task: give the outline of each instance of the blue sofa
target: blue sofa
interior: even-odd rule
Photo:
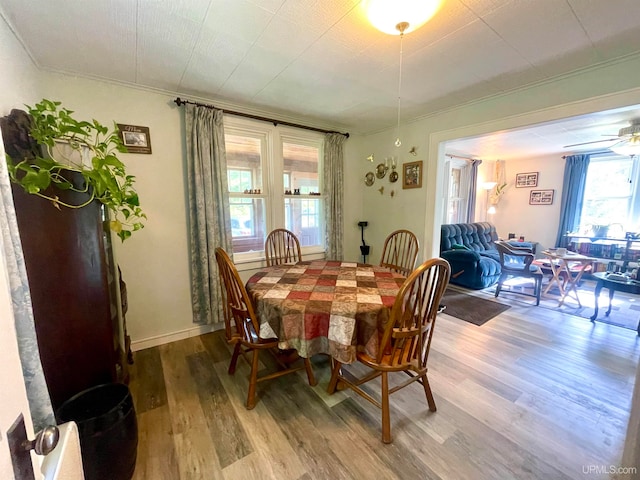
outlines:
[[[450,283],[473,289],[482,289],[497,283],[501,273],[500,258],[494,243],[498,238],[495,227],[491,223],[481,222],[479,223],[445,224],[441,226],[440,256],[448,261],[451,266],[451,274]]]

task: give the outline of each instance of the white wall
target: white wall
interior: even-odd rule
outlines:
[[[634,56],[618,62],[593,68],[515,91],[477,101],[447,111],[436,113],[402,127],[401,134],[403,145],[400,149],[401,162],[425,160],[425,176],[422,189],[400,191],[401,194],[392,199],[387,196],[381,197],[376,191],[379,183],[367,188],[363,182],[359,182],[364,201],[363,215],[376,226],[370,229],[369,242],[380,249],[386,235],[400,224],[412,229],[421,239],[421,255],[428,257],[438,255],[443,198],[442,185],[444,173],[445,153],[443,143],[449,140],[484,134],[499,130],[520,127],[567,117],[640,103],[640,80],[636,74],[640,69],[640,56]],[[394,153],[395,128],[364,137],[357,163],[350,166],[361,179],[372,166],[364,159],[373,152],[378,160]],[[408,151],[411,146],[418,146],[418,157],[409,156]]]
[[[398,147],[394,145],[396,138],[395,131],[366,137],[362,140],[360,154],[355,156],[347,166],[355,183],[344,187],[348,189],[356,189],[361,192],[363,209],[359,220],[367,221],[369,226],[365,228],[365,241],[371,247],[368,262],[376,264],[380,261],[384,241],[388,234],[398,229],[409,229],[418,235],[420,246],[419,259],[424,251],[423,236],[425,225],[425,200],[427,192],[431,191],[426,187],[429,175],[425,170],[422,181],[424,186],[420,189],[402,189],[402,164],[422,160],[424,168],[428,166],[426,139],[420,129],[412,125],[401,131],[402,146]],[[370,171],[375,173],[376,165],[383,163],[385,158],[395,156],[397,160],[398,181],[392,184],[389,179],[390,167],[384,179],[376,179],[372,186],[365,186],[365,175]],[[413,156],[408,153],[412,145],[417,147],[417,156]],[[374,153],[374,161],[370,162],[367,157]],[[384,187],[383,193],[379,192],[381,187]]]
[[[145,227],[123,243],[117,240],[115,246],[117,256],[128,291],[129,310],[127,314],[127,327],[135,347],[146,346],[140,342],[174,334],[168,340],[196,334],[201,331],[192,322],[190,291],[185,180],[185,171],[182,111],[172,101],[175,96],[130,88],[102,82],[52,73],[43,73],[42,97],[60,101],[80,119],[96,119],[107,126],[115,122],[149,127],[153,154],[122,154],[118,157],[126,164],[128,173],[136,176],[136,189],[140,197],[141,205],[147,216]]]
[[[496,206],[496,213],[492,215],[487,215],[487,220],[495,225],[499,236],[506,239],[509,233],[515,233],[517,237],[524,236],[526,240],[539,242],[538,251],[556,244],[557,227],[560,215],[560,206],[565,160],[559,155],[505,160],[505,170],[507,182],[507,186],[503,195]],[[529,197],[531,190],[554,190],[554,197],[552,205],[529,205]],[[516,173],[538,172],[538,186],[534,188],[515,188],[515,181]],[[485,204],[485,192],[481,190],[478,194],[478,204],[477,215],[480,220],[484,221],[486,209]],[[478,176],[485,179],[492,178],[487,173],[493,166],[493,162],[484,162],[480,165]]]
[[[149,127],[153,154],[124,154],[119,157],[126,163],[128,172],[136,176],[136,187],[144,210],[148,217],[145,228],[120,245],[116,245],[117,254],[128,289],[129,303],[127,326],[135,349],[162,343],[198,334],[209,329],[195,326],[192,322],[190,290],[185,175],[185,155],[183,113],[173,102],[175,95],[153,92],[92,80],[45,72],[42,93],[44,97],[61,101],[65,107],[73,110],[78,118],[95,118],[104,123],[115,122]],[[359,190],[345,187],[345,242],[346,258],[357,258],[350,247],[358,241],[357,219],[361,210]],[[345,144],[346,163],[350,162],[351,151],[359,139],[352,137]],[[353,185],[352,171],[348,170],[345,174],[345,185]],[[242,276],[247,277],[253,272],[245,271]]]
[[[0,116],[8,115],[12,108],[24,108],[24,103],[30,103],[37,99],[38,71],[27,53],[6,24],[4,18],[0,15]]]

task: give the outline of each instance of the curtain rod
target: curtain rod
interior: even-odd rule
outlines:
[[[271,123],[275,126],[279,124],[287,126],[295,127],[314,131],[324,133],[337,133],[349,138],[350,134],[334,131],[288,122],[269,118],[240,112],[222,109],[224,113]],[[186,104],[191,104],[208,108],[217,108],[213,105],[182,99],[178,97],[173,101],[179,106]]]
[[[616,154],[610,150],[602,150],[604,151],[585,152],[580,154],[587,155],[595,155],[612,154]],[[565,155],[560,158],[565,159],[569,156],[573,156],[571,155]]]
[[[471,161],[477,161],[481,159],[473,159],[473,158],[456,155],[450,154],[445,154],[445,156],[447,156],[451,158],[458,158]]]

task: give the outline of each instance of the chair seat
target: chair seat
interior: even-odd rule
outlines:
[[[228,343],[234,345],[234,349],[228,371],[231,375],[235,373],[238,359],[241,355],[250,364],[249,383],[246,405],[246,409],[253,409],[256,401],[256,386],[259,381],[268,380],[296,372],[302,369],[306,370],[309,384],[313,386],[317,384],[309,358],[303,358],[303,365],[296,367],[290,364],[299,358],[296,351],[295,356],[288,352],[276,351],[279,343],[277,338],[260,338],[259,333],[259,323],[252,304],[237,270],[232,261],[224,249],[218,247],[215,251],[216,260],[221,281],[223,285],[223,296],[225,300],[224,314],[225,318],[225,331]],[[259,352],[266,350],[273,354],[279,366],[279,370],[259,377],[258,372],[260,368],[259,357]],[[249,360],[249,354],[253,355]]]
[[[539,305],[542,286],[543,273],[541,269],[535,262],[533,252],[525,248],[516,248],[503,241],[495,241],[496,247],[500,255],[501,274],[495,292],[495,297],[498,297],[503,288],[505,281],[510,277],[532,278],[534,281],[534,290],[533,295],[523,291],[510,289],[506,291],[536,298],[536,305]]]
[[[530,265],[528,269],[529,270],[525,270],[524,265],[518,267],[516,266],[509,265],[502,267],[502,272],[506,272],[515,275],[543,275],[542,270],[536,265]]]
[[[443,259],[429,259],[411,273],[397,294],[387,322],[381,335],[376,355],[372,356],[363,352],[358,352],[356,360],[371,369],[370,373],[356,378],[351,375],[345,375],[342,371],[343,364],[335,360],[327,390],[329,394],[335,393],[339,381],[382,410],[382,442],[391,443],[391,429],[389,396],[416,382],[422,385],[430,412],[436,412],[436,405],[427,376],[427,360],[437,312],[441,306],[440,301],[448,284],[450,273],[450,265]],[[380,396],[376,398],[359,386],[380,377]],[[403,377],[404,381],[398,384],[390,385],[388,376],[399,372],[407,374],[409,378]]]
[[[383,354],[379,363],[375,358],[363,352],[359,352],[357,355],[357,360],[370,367],[372,366],[389,371],[399,371],[412,370],[416,372],[426,372],[426,368],[421,369],[416,359],[410,359],[410,350],[411,345],[408,344],[404,349],[396,351],[394,355],[388,354]]]

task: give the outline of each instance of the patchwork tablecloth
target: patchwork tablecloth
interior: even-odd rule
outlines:
[[[311,261],[265,268],[250,278],[246,285],[261,323],[260,336],[264,338],[278,338],[280,349],[295,348],[300,356],[307,357],[320,353],[326,353],[343,363],[350,363],[356,360],[357,349],[363,349],[368,355],[376,356],[378,349],[379,339],[398,291],[406,278],[401,275],[378,266],[336,261]]]

